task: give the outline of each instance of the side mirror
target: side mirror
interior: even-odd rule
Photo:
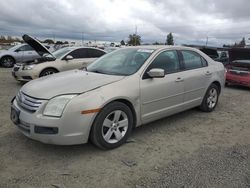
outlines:
[[[17,53],[21,51],[20,49],[16,49],[15,52],[17,52]]]
[[[149,72],[146,73],[152,78],[161,78],[165,77],[165,71],[162,69],[156,68],[151,69]]]
[[[71,55],[67,55],[65,59],[68,61],[69,60],[73,60],[73,57]]]

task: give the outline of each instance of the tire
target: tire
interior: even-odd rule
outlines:
[[[219,95],[220,94],[218,86],[215,84],[211,84],[207,90],[202,102],[201,106],[200,104],[200,109],[205,112],[212,112],[215,108],[217,106]]]
[[[119,102],[112,102],[103,108],[99,114],[97,116],[92,126],[91,132],[90,135],[90,139],[92,143],[101,149],[112,149],[118,147],[124,143],[125,143],[127,139],[131,132],[133,123],[133,116],[131,111],[129,107],[123,103]]]
[[[47,76],[58,72],[56,69],[50,68],[46,68],[48,69],[44,69],[40,74],[39,77]]]
[[[15,59],[13,57],[9,56],[4,56],[6,57],[2,57],[0,61],[1,65],[6,68],[10,68],[14,66],[15,62]]]

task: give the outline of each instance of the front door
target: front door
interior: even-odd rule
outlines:
[[[181,69],[177,52],[174,50],[169,50],[160,53],[153,61],[149,66],[145,72],[140,82],[141,98],[141,117],[142,123],[146,123],[177,112],[180,111],[184,100],[184,87]],[[153,68],[159,68],[165,70],[165,78],[150,78],[146,73]]]

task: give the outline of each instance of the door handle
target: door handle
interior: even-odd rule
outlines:
[[[205,74],[208,76],[212,74],[210,71],[207,71]]]
[[[185,80],[179,77],[174,81],[177,82],[183,82]]]

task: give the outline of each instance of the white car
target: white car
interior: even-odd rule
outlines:
[[[223,64],[216,62],[202,52],[198,50],[186,47],[173,47],[140,46],[134,47],[123,48],[107,54],[88,66],[86,70],[75,70],[44,77],[30,82],[24,85],[12,102],[11,109],[11,118],[21,132],[28,137],[45,143],[67,145],[86,143],[89,139],[97,146],[101,148],[108,149],[117,147],[124,143],[130,134],[133,128],[188,109],[199,106],[201,110],[208,112],[213,111],[216,106],[221,92],[225,83],[225,72]]]
[[[44,76],[68,70],[76,69],[85,67],[93,62],[98,58],[105,54],[106,52],[100,49],[88,47],[66,47],[58,50],[52,53],[37,40],[27,35],[24,35],[23,38],[24,41],[34,48],[41,57],[33,61],[29,61],[25,63],[19,63],[14,66],[12,70],[12,74],[15,79],[19,81],[25,81],[25,82]]]

